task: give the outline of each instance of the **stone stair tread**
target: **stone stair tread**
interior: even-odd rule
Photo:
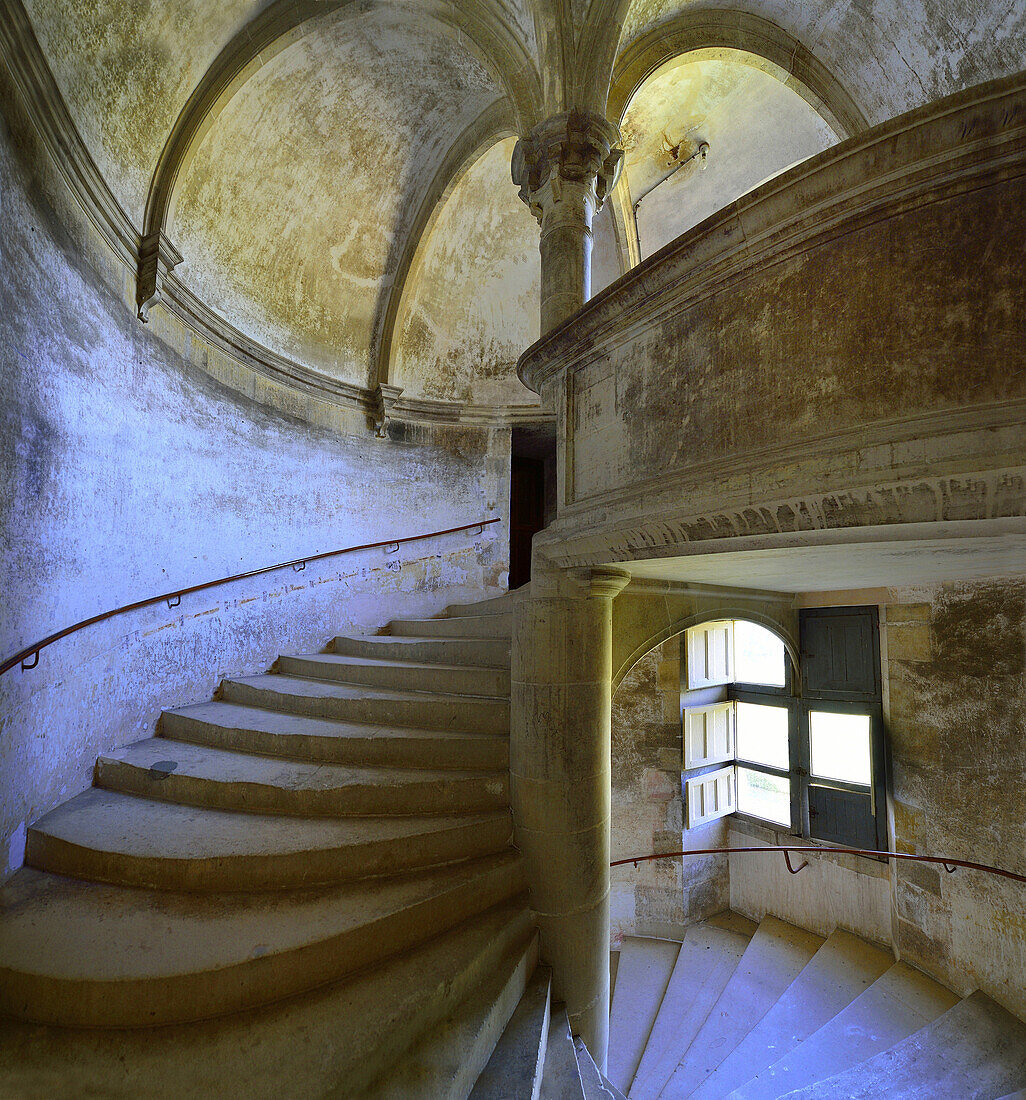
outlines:
[[[718,1100],[778,1060],[836,1015],[871,986],[893,963],[894,957],[845,930],[837,930],[831,935],[761,1020],[692,1095],[693,1100]]]
[[[618,990],[612,997],[610,1013],[610,1035],[616,1038],[610,1042],[606,1077],[622,1091],[629,1088],[641,1059],[682,944],[670,940],[644,937],[625,937],[622,942],[618,967]]]
[[[426,619],[411,619],[393,620],[388,627],[390,636],[396,637],[414,634],[435,638],[442,637],[475,638],[486,639],[509,638],[512,630],[512,613],[473,616],[467,615]]]
[[[720,920],[710,920],[688,928],[633,1083],[630,1089],[632,1100],[655,1100],[685,1054],[735,970],[757,927],[754,923],[739,924]]]
[[[394,1065],[357,1098],[348,1090],[344,1095],[351,1100],[465,1100],[490,1057],[499,1038],[520,1001],[536,967],[538,948],[536,935],[515,954],[509,954],[456,1006],[455,1010],[420,1037],[401,1057],[393,1059]]]
[[[276,666],[278,674],[381,688],[397,688],[401,690],[487,699],[508,699],[510,691],[510,669],[485,668],[471,664],[445,664],[378,656],[355,656],[337,653],[309,653],[279,656]]]
[[[893,1046],[943,1014],[958,1003],[959,998],[949,990],[907,964],[899,962],[894,964],[863,993],[794,1049],[733,1092],[730,1100],[769,1100],[845,1070]]]
[[[506,971],[528,952],[536,955],[536,934],[525,894],[493,907],[420,945],[335,982],[235,1015],[165,1028],[82,1029],[48,1028],[0,1017],[0,1097],[47,1100],[58,1097],[144,1097],[153,1100],[211,1097],[245,1097],[255,1100],[332,1095],[350,1097],[380,1073],[393,1069],[399,1052],[454,1014],[497,973]],[[515,990],[508,1012],[520,997]],[[381,1100],[380,1089],[369,1094]]]
[[[404,649],[416,649],[431,647],[440,651],[440,655],[451,657],[454,652],[462,653],[463,648],[471,650],[476,643],[493,643],[504,648],[506,659],[496,664],[474,662],[471,666],[458,662],[450,659],[438,662],[421,658],[420,663],[431,668],[440,663],[443,667],[469,667],[509,671],[508,651],[510,646],[502,639],[483,638],[477,639],[453,637],[449,638],[427,635],[337,635],[333,642],[337,652],[338,644],[352,644],[370,650],[379,649],[383,653],[402,653]]]
[[[517,853],[510,852],[426,870],[317,890],[216,895],[165,892],[93,883],[22,868],[0,890],[0,1013],[46,1022],[90,1026],[139,1026],[218,1015],[322,984],[424,940],[523,891],[523,869]]]
[[[342,740],[349,739],[376,740],[398,739],[404,741],[430,740],[449,743],[456,749],[474,740],[508,742],[508,737],[493,733],[457,730],[439,730],[406,726],[363,723],[293,714],[258,706],[221,700],[215,700],[191,705],[164,712],[164,716],[177,716],[213,725],[228,726],[283,737],[311,737]],[[454,767],[460,766],[454,759]]]
[[[294,888],[437,863],[503,849],[511,837],[509,810],[470,814],[329,818],[306,818],[228,811],[158,801],[93,787],[48,813],[28,830],[27,863],[41,870],[117,883],[175,889]]]
[[[392,668],[402,670],[429,670],[433,672],[444,672],[449,671],[478,673],[501,672],[509,671],[505,669],[491,669],[478,666],[470,666],[463,664],[445,664],[433,662],[394,659],[383,657],[368,657],[331,653],[301,653],[287,656],[293,656],[307,661],[323,663],[327,666],[346,666]]]
[[[256,783],[291,790],[298,788],[326,790],[349,786],[392,786],[400,788],[419,785],[432,785],[443,782],[472,783],[488,775],[498,782],[506,779],[502,772],[491,773],[452,769],[401,768],[392,766],[358,766],[312,762],[196,745],[190,742],[160,737],[143,739],[103,756],[99,760],[121,761],[146,770],[155,770],[154,783],[159,784],[166,775],[185,774],[224,783]],[[161,762],[176,765],[168,774],[160,766]]]
[[[464,698],[461,693],[406,690],[359,684],[349,684],[340,680],[305,677],[276,673],[268,673],[251,677],[228,677],[225,682],[244,685],[272,692],[301,695],[313,698],[329,698],[413,702],[422,702],[440,697]],[[500,697],[480,697],[479,702],[507,702]]]
[[[449,618],[458,617],[471,617],[476,618],[510,614],[512,611],[514,592],[508,591],[497,596],[482,600],[465,603],[456,603],[448,605],[443,612],[443,617]]]
[[[586,1100],[575,1047],[564,1005],[557,1005],[552,1008],[539,1096],[539,1100]]]
[[[889,1100],[917,1100],[928,1095],[933,1100],[989,1100],[1021,1087],[1026,1079],[1026,1025],[983,994],[976,992],[901,1042],[841,1073],[786,1094],[792,1100],[824,1100],[843,1096],[848,1100],[868,1100],[880,1096],[882,1087]]]
[[[486,1064],[474,1085],[468,1100],[509,1100],[513,1097],[537,1097],[544,1063],[550,1019],[550,1000],[551,978],[547,967],[538,967]]]
[[[768,1012],[824,942],[823,938],[772,917],[767,917],[760,924],[714,1006],[663,1090],[663,1100],[682,1100],[696,1090]]]

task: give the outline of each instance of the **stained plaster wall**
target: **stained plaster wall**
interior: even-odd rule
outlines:
[[[378,440],[361,424],[317,428],[219,387],[204,369],[176,352],[135,320],[125,300],[126,274],[100,248],[83,252],[89,233],[70,221],[75,243],[43,197],[49,187],[65,216],[73,210],[50,165],[27,151],[28,131],[14,114],[18,148],[6,124],[0,130],[0,562],[0,652],[5,654],[87,616],[167,590],[317,551],[439,529],[507,512],[509,437],[505,431],[392,429],[397,438]],[[266,670],[279,652],[321,648],[337,631],[377,629],[393,616],[432,614],[450,600],[496,594],[506,582],[506,522],[478,536],[451,536],[389,555],[379,550],[265,576],[102,623],[50,647],[34,671],[13,670],[0,679],[0,858],[0,870],[18,864],[25,824],[89,784],[96,755],[152,733],[161,708],[208,698],[223,674]],[[183,337],[181,349],[206,361],[207,350]]]
[[[684,833],[681,781],[680,664],[680,636],[658,645],[633,665],[614,694],[612,713],[612,789],[611,848],[613,860],[662,851],[683,851],[685,838],[689,847],[712,847],[726,845],[727,822],[721,821]],[[729,893],[726,857],[713,856],[666,859],[611,869],[611,948],[616,949],[624,935],[650,935],[681,939],[686,926],[729,907]]]

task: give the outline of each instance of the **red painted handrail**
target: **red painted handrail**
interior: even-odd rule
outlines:
[[[36,667],[42,649],[67,636],[94,624],[134,610],[165,601],[172,607],[177,606],[182,596],[243,579],[290,567],[300,571],[309,563],[357,551],[404,544],[485,527],[500,522],[500,516],[490,519],[438,531],[338,549],[259,568],[176,590],[126,605],[91,617],[50,635],[24,648],[0,664],[0,675],[19,664],[26,670]],[[36,657],[32,663],[26,663],[30,656]]]
[[[610,863],[610,868],[630,863],[636,867],[641,862],[682,856],[705,855],[728,853],[783,853],[788,871],[795,875],[808,865],[807,859],[799,868],[793,868],[790,861],[790,853],[849,854],[943,865],[947,873],[953,873],[958,867],[972,869],[1026,883],[1026,876],[993,866],[976,862],[945,857],[927,856],[887,851],[835,847],[786,845],[778,846],[723,847],[653,854],[617,860]]]

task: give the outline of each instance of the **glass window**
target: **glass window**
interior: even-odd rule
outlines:
[[[736,705],[736,752],[737,758],[785,770],[789,769],[789,713],[786,707],[767,705],[738,701]]]
[[[735,682],[781,687],[786,685],[787,656],[785,647],[779,638],[769,629],[745,620],[735,620],[734,625],[735,669]]]
[[[811,764],[813,775],[820,778],[867,785],[871,783],[871,719],[869,715],[816,711],[809,711]]]
[[[787,778],[756,771],[738,765],[737,770],[737,808],[740,812],[787,827],[791,824],[791,800],[790,783]]]

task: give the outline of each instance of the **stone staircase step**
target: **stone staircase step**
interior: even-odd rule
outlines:
[[[737,967],[757,927],[752,923],[750,931],[740,931],[709,921],[688,928],[641,1061],[630,1089],[632,1100],[656,1100],[698,1033]]]
[[[505,638],[444,638],[421,636],[358,635],[354,636],[338,636],[333,640],[332,649],[336,654],[371,658],[417,662],[428,664],[451,665],[503,669],[508,673],[510,666],[510,640]]]
[[[613,995],[610,1012],[610,1040],[606,1075],[611,1082],[623,1091],[630,1087],[641,1059],[680,950],[681,944],[670,940],[640,937],[625,937],[621,945],[618,973],[618,991]]]
[[[393,620],[388,627],[389,633],[394,636],[410,636],[440,638],[493,639],[500,638],[509,640],[512,630],[512,614],[466,615],[450,618]]]
[[[928,1096],[933,1100],[990,1100],[1022,1087],[1026,1079],[1026,1025],[981,993],[974,993],[914,1034],[885,1051],[841,1073],[787,1094],[793,1100],[834,1100],[838,1097],[860,1100],[886,1095],[889,1100],[913,1100]]]
[[[283,713],[254,706],[212,701],[161,713],[160,734],[171,739],[230,750],[352,766],[400,766],[413,768],[508,770],[510,744],[506,735],[357,724]]]
[[[900,1042],[940,1016],[959,1002],[955,994],[905,963],[895,963],[863,993],[793,1050],[732,1093],[731,1100],[770,1100],[838,1073],[864,1061]]]
[[[578,1065],[584,1091],[585,1100],[620,1100],[620,1096],[616,1095],[618,1091],[608,1081],[597,1067],[583,1040],[576,1038],[574,1042]]]
[[[550,1000],[551,980],[548,968],[538,967],[472,1090],[468,1100],[533,1100],[538,1096],[545,1058],[550,1018]]]
[[[520,857],[512,852],[424,871],[326,889],[278,893],[206,895],[144,890],[85,882],[23,867],[0,890],[0,1012],[20,1019],[72,1027],[145,1027],[207,1018],[256,1006],[323,985],[420,944],[460,923],[521,894],[526,886]]]
[[[616,978],[618,970],[620,955],[619,950],[610,952],[610,1003],[615,993]]]
[[[368,1096],[380,1100],[384,1094],[370,1083],[397,1066],[425,1034],[444,1027],[499,976],[519,974],[521,986],[505,994],[507,1015],[512,1013],[537,954],[536,934],[525,894],[488,910],[418,946],[336,982],[232,1016],[166,1027],[113,1029],[47,1028],[0,1017],[0,1096],[28,1100],[50,1100],[57,1097],[120,1097],[124,1100],[177,1100],[212,1097],[276,1100],[287,1097],[353,1097],[370,1086]]]
[[[491,1056],[496,1044],[521,1000],[537,965],[538,945],[536,935],[514,956],[509,956],[489,974],[482,975],[477,985],[451,1013],[423,1036],[388,1071],[357,1098],[348,1090],[343,1094],[351,1100],[465,1100]]]
[[[508,806],[508,773],[476,771],[431,771],[423,769],[359,768],[290,760],[199,746],[162,737],[142,740],[97,760],[96,785],[148,798],[224,810],[314,816],[455,813],[501,809]]]
[[[26,863],[45,872],[114,884],[177,891],[220,891],[294,889],[330,884],[498,853],[509,847],[512,831],[509,810],[452,816],[374,817],[317,820],[231,812],[160,802],[93,787],[50,812],[28,829]]]
[[[843,929],[832,934],[762,1019],[692,1095],[693,1100],[719,1100],[778,1060],[834,1017],[866,990],[893,964],[893,956]]]
[[[566,1011],[564,1005],[554,1005],[551,1011],[546,1051],[538,1100],[586,1100],[575,1048]]]
[[[277,670],[284,675],[335,681],[410,692],[417,691],[499,698],[508,697],[510,692],[510,670],[420,663],[369,657],[357,657],[333,653],[302,654],[278,657]]]
[[[513,601],[515,597],[513,592],[506,592],[495,597],[470,603],[457,603],[449,605],[443,610],[443,615],[450,618],[460,617],[504,616],[512,612]]]
[[[261,676],[226,679],[220,687],[220,697],[229,702],[246,704],[312,717],[430,729],[460,730],[469,732],[509,734],[509,700],[379,689],[335,682],[271,674]]]
[[[760,924],[737,966],[683,1058],[662,1090],[662,1100],[682,1100],[692,1094],[761,1020],[824,943],[823,938],[772,917],[767,917]]]

